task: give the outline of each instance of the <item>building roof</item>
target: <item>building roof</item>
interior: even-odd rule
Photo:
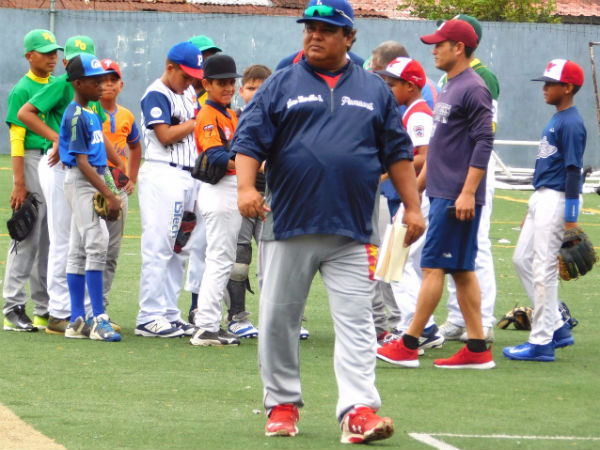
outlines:
[[[275,15],[296,16],[305,6],[306,0],[56,0],[56,9],[79,10],[114,10],[137,11],[157,11],[191,13],[259,14],[266,15]],[[397,19],[413,19],[406,10],[397,10],[397,2],[388,0],[351,0],[357,17],[381,17]],[[576,17],[593,17],[600,18],[600,2],[596,0],[556,0],[557,11],[561,16]],[[50,9],[51,0],[0,0],[0,8]]]

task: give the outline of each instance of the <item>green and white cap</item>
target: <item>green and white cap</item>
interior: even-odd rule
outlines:
[[[51,31],[43,29],[34,29],[27,33],[24,38],[24,45],[25,53],[32,51],[36,51],[40,53],[49,53],[56,50],[63,50],[63,47],[57,45],[55,35]]]
[[[76,56],[80,54],[85,53],[90,54],[95,56],[95,48],[93,40],[90,37],[82,35],[74,36],[67,39],[66,44],[65,42],[64,56],[66,60],[70,60]]]

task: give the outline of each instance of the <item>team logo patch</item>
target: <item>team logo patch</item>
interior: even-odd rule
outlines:
[[[365,244],[366,251],[368,260],[368,269],[369,271],[368,276],[370,280],[375,281],[375,273],[378,255],[378,247],[372,244]]]
[[[158,107],[154,107],[150,110],[150,114],[153,118],[157,118],[161,117],[162,113],[162,110]]]
[[[216,127],[212,124],[210,124],[203,127],[205,137],[211,137],[215,128]]]
[[[425,133],[425,130],[423,125],[418,125],[414,127],[413,128],[413,132],[416,137],[424,137]]]

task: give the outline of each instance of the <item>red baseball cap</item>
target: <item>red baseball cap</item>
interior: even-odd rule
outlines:
[[[116,73],[119,77],[120,78],[122,78],[121,71],[120,67],[116,61],[109,59],[102,59],[101,63],[103,67],[106,71],[111,71]]]
[[[447,41],[463,42],[468,47],[477,48],[478,42],[478,37],[473,27],[467,21],[456,19],[452,19],[441,24],[438,28],[435,33],[423,36],[421,36],[421,41],[427,44],[435,44]]]
[[[540,81],[554,83],[571,83],[576,86],[582,86],[584,82],[584,73],[582,68],[577,64],[569,60],[561,59],[554,59],[548,63],[542,77],[532,79],[532,81]]]
[[[398,57],[391,61],[385,70],[375,71],[376,73],[393,78],[406,80],[415,83],[419,88],[423,88],[426,82],[426,78],[424,70],[420,64],[414,59],[403,57]]]

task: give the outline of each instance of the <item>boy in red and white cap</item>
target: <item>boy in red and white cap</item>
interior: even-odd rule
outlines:
[[[109,235],[109,240],[104,275],[103,295],[105,307],[108,303],[108,297],[114,278],[128,211],[128,196],[134,191],[141,159],[142,148],[140,140],[141,136],[133,115],[130,110],[117,103],[117,98],[123,87],[120,65],[116,61],[104,58],[101,62],[104,69],[109,72],[103,79],[103,92],[100,101],[107,118],[103,123],[103,131],[112,144],[116,152],[123,161],[127,169],[128,183],[121,187],[117,180],[115,180],[120,190],[120,196],[122,204],[122,213],[118,220],[106,222]],[[115,165],[109,161],[108,164],[114,174]]]
[[[526,343],[513,347],[506,347],[503,352],[504,356],[513,360],[540,361],[555,361],[555,348],[565,347],[575,344],[569,324],[563,320],[559,311],[557,258],[562,244],[565,230],[577,227],[577,218],[580,205],[581,175],[586,138],[586,131],[582,117],[574,104],[574,97],[583,84],[584,76],[582,68],[574,62],[563,59],[554,59],[547,66],[543,76],[532,81],[544,81],[543,90],[546,103],[555,106],[557,111],[552,117],[543,132],[536,160],[533,182],[535,191],[530,198],[527,214],[513,256],[513,260],[517,273],[534,307],[531,333]]]

